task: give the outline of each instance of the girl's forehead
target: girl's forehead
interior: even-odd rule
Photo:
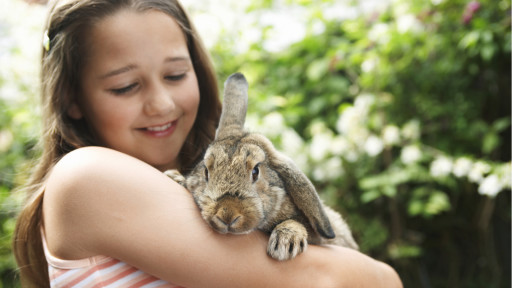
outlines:
[[[114,66],[124,65],[128,62],[133,63],[141,62],[145,63],[155,61],[159,63],[170,58],[174,59],[178,58],[189,59],[189,54],[185,36],[177,22],[170,16],[162,12],[154,10],[139,12],[126,9],[114,14],[98,22],[85,36],[85,51],[86,57],[93,63],[88,63],[100,68],[98,72],[107,73],[109,69],[118,68]]]
[[[138,36],[151,36],[146,33],[153,34],[157,33],[172,34],[178,33],[180,36],[184,36],[181,28],[173,17],[161,11],[153,9],[142,11],[138,11],[128,8],[124,8],[96,22],[93,27],[93,31],[104,31],[114,35],[108,35],[111,36],[122,37],[123,35]]]

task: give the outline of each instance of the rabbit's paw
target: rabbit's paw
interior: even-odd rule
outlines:
[[[267,248],[267,254],[273,258],[280,261],[292,259],[307,249],[307,239],[308,235],[306,229],[302,224],[294,220],[286,220],[275,227],[271,234]]]
[[[185,181],[186,181],[185,177],[177,170],[175,169],[171,169],[173,170],[167,170],[163,173],[167,176],[179,184],[183,186],[185,185]]]

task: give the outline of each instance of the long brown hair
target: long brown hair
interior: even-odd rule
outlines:
[[[82,61],[86,48],[82,44],[84,36],[95,23],[123,9],[129,9],[140,12],[153,9],[163,12],[174,18],[184,33],[199,85],[200,101],[197,117],[193,127],[180,153],[181,170],[187,171],[192,168],[214,137],[221,109],[216,76],[208,54],[187,14],[177,0],[60,0],[53,3],[49,13],[46,32],[49,42],[42,54],[41,89],[43,112],[43,133],[40,143],[42,150],[42,155],[25,189],[30,197],[18,217],[13,239],[13,247],[23,286],[49,287],[48,269],[43,250],[40,231],[42,223],[42,207],[45,179],[54,164],[68,152],[81,147],[98,144],[90,133],[84,120],[74,120],[67,115],[67,110],[80,92],[80,85]]]

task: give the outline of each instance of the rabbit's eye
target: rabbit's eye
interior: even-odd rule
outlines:
[[[208,169],[205,167],[204,169],[204,173],[205,181],[208,181],[209,179]]]
[[[258,181],[259,174],[259,164],[255,166],[252,171],[252,177],[254,183],[257,179]]]

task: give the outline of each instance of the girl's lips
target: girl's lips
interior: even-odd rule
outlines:
[[[144,128],[147,130],[153,132],[160,132],[165,130],[171,127],[172,126],[172,122],[159,126],[156,126]]]
[[[175,121],[170,122],[160,125],[152,126],[138,129],[146,134],[155,137],[164,137],[169,135],[173,133],[177,125],[177,120]]]

